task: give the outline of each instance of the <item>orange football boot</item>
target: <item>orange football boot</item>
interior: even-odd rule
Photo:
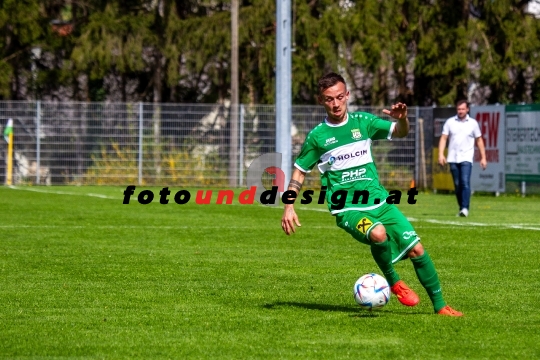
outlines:
[[[437,312],[437,314],[442,315],[448,316],[459,317],[463,316],[463,313],[460,312],[451,308],[451,307],[447,305]]]
[[[394,284],[391,288],[391,292],[396,295],[400,303],[406,306],[416,306],[420,300],[417,294],[411,289],[401,280]]]

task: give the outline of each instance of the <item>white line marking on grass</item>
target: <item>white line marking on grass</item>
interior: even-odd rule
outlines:
[[[62,191],[50,191],[34,188],[29,188],[31,187],[26,188],[22,188],[11,185],[12,186],[7,186],[10,188],[16,190],[28,191],[49,194],[67,195],[78,196],[85,196],[102,198],[107,199],[121,200],[121,198],[113,197],[101,194],[89,193],[77,193]]]
[[[118,228],[119,229],[141,228],[160,229],[169,229],[178,228],[182,229],[193,228],[189,226],[127,226],[119,225],[121,226],[109,225],[111,226],[103,225],[94,225],[90,224],[88,225],[0,225],[0,228],[68,228],[70,229],[87,228],[112,229]]]
[[[534,226],[532,227],[540,226],[540,224],[538,223],[517,223],[514,225],[525,226]]]
[[[330,214],[329,210],[328,209],[314,208],[304,207],[300,207],[297,209],[303,210],[314,211],[321,212],[325,212],[329,214]]]
[[[11,185],[7,187],[16,190],[28,191],[49,194],[67,195],[78,196],[86,196],[102,198],[107,199],[121,200],[124,198],[117,197],[113,197],[101,194],[91,193],[78,193],[62,191],[50,191],[36,188],[28,187],[23,188]],[[303,210],[323,212],[328,212],[327,209],[314,208],[304,207],[298,207],[297,209]],[[283,210],[283,206],[268,206],[260,203],[256,201],[251,205],[257,205],[265,207],[278,209]],[[245,205],[236,203],[234,204],[225,204],[229,206],[231,205],[240,206],[247,206]]]
[[[457,226],[472,227],[485,227],[496,226],[493,224],[482,223],[474,222],[470,222],[448,221],[442,220],[428,219],[406,218],[412,222],[425,222],[434,224],[447,225]],[[498,228],[514,229],[518,229],[540,231],[540,224],[514,224],[512,225],[497,225]],[[303,207],[298,207],[298,209],[302,210],[324,212],[330,213],[326,209]],[[279,207],[275,208],[283,209]]]
[[[49,191],[41,189],[28,187],[21,188],[16,186],[11,185],[7,187],[16,190],[28,191],[49,194],[67,195],[78,196],[86,196],[102,198],[106,199],[123,200],[123,198],[117,197],[113,197],[101,194],[91,193],[78,193],[62,191]],[[302,210],[314,211],[321,212],[325,212],[330,213],[327,209],[316,208],[302,207],[297,207],[297,209]],[[278,209],[283,210],[283,206],[269,206],[261,204],[256,201],[252,205],[258,204],[257,205],[265,207]],[[240,204],[234,203],[236,204],[227,204],[227,206],[233,205],[238,206],[245,206],[247,205]]]
[[[266,227],[261,227],[260,225],[248,226],[225,226],[227,227],[219,226],[200,226],[196,225],[188,226],[151,226],[153,225],[145,226],[117,225],[94,225],[91,224],[87,225],[0,225],[0,228],[41,228],[48,229],[46,228],[56,229],[60,228],[73,229],[82,229],[86,228],[99,229],[193,229],[197,230],[212,229],[219,229],[223,230],[232,229],[232,230],[239,229],[278,229],[279,227],[270,225]],[[309,229],[335,229],[335,226],[310,226]]]
[[[330,212],[326,209],[319,208],[301,207],[295,207],[295,210],[304,210],[309,211],[324,212],[329,214],[330,216]],[[283,211],[284,210],[284,206],[280,205],[281,206],[270,206],[258,203],[256,200],[253,204],[253,205],[258,204],[258,206],[260,206],[279,210]],[[238,204],[233,204],[232,205],[240,206],[244,206],[246,205]]]
[[[436,224],[458,226],[481,227],[494,227],[494,224],[481,223],[475,222],[466,222],[452,221],[429,219],[424,219],[408,218],[409,221],[414,222],[426,222]],[[499,227],[497,228],[516,229],[531,230],[540,231],[540,227],[533,226],[529,226],[526,224],[520,224],[506,225],[500,224],[495,226]]]
[[[28,187],[22,188],[11,185],[7,187],[16,190],[30,191],[35,192],[49,194],[67,195],[76,196],[85,196],[101,198],[105,199],[122,200],[122,198],[93,193],[77,193],[62,191],[50,191],[34,188],[30,188]],[[485,227],[494,226],[494,224],[481,223],[475,222],[465,222],[442,220],[408,218],[409,221],[414,222],[425,222],[434,224],[458,226],[479,227]],[[518,229],[540,231],[540,224],[523,224],[503,225],[501,224],[496,227],[510,229]],[[296,207],[300,210],[323,212],[329,213],[327,209],[304,207]],[[185,227],[173,226],[169,227],[157,226],[156,227],[144,226],[147,228],[168,228],[172,229],[177,228],[191,228],[189,227]],[[271,208],[283,210],[283,206],[272,206]],[[235,227],[239,229],[247,229],[253,227]],[[246,206],[241,204],[233,204],[231,205]],[[116,226],[112,226],[109,228],[119,228]],[[0,225],[0,227],[11,227],[9,226],[4,226]],[[37,227],[47,227],[45,226],[34,226]],[[13,226],[16,227],[25,227],[23,226]],[[61,228],[65,226],[57,226]],[[84,228],[84,226],[80,226],[80,228]],[[106,229],[110,227],[102,227]],[[319,227],[323,229],[327,227]],[[266,205],[258,204],[262,206]]]

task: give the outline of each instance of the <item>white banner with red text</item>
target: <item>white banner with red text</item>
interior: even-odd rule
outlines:
[[[483,170],[480,165],[481,155],[476,145],[471,177],[471,191],[500,192],[505,192],[505,105],[491,105],[489,106],[474,106],[470,108],[470,116],[477,120],[481,131],[486,153],[487,165],[487,169]]]

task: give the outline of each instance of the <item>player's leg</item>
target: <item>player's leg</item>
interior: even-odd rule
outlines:
[[[463,162],[459,164],[460,170],[460,179],[461,197],[462,201],[461,206],[461,211],[460,216],[468,216],[469,209],[470,203],[471,190],[470,183],[472,167],[472,163],[468,162]]]
[[[392,254],[391,260],[392,264],[396,263],[406,257],[408,253],[420,240],[412,226],[395,205],[386,204],[378,219],[384,224],[387,241],[390,246]],[[408,306],[415,306],[420,300],[417,294],[402,281],[399,281],[390,288],[401,303]]]
[[[366,234],[366,236],[370,242],[370,249],[373,257],[378,266],[383,273],[388,282],[391,287],[401,280],[395,269],[392,262],[392,249],[388,240],[385,228],[382,224],[378,224],[369,228]]]
[[[382,219],[387,222],[387,230],[389,235],[397,245],[393,261],[396,262],[406,257],[410,258],[413,264],[415,271],[420,282],[425,289],[432,302],[435,312],[438,313],[444,309],[449,308],[445,302],[442,294],[440,282],[434,265],[429,255],[423,247],[417,234],[412,225],[396,206],[392,206]]]
[[[437,312],[447,305],[443,297],[439,279],[434,265],[429,255],[423,247],[421,243],[417,243],[407,255],[411,260],[419,281],[425,289],[433,304],[435,312]]]
[[[391,286],[398,282],[400,279],[393,266],[392,259],[392,249],[387,239],[384,228],[378,218],[378,211],[365,212],[353,211],[350,211],[336,215],[336,221],[337,225],[349,233],[358,241],[370,246],[372,255],[375,261]]]
[[[395,249],[397,245],[389,240],[386,233],[385,227],[380,220],[379,217],[387,211],[390,205],[385,204],[375,211],[365,212],[349,211],[336,216],[337,225],[345,230],[353,236],[358,241],[370,246],[371,252],[375,261],[387,280],[390,286],[392,291],[403,305],[410,306],[415,306],[419,301],[418,296],[400,279],[399,275],[395,270],[393,264]]]
[[[462,316],[463,314],[449,307],[444,300],[440,283],[436,269],[427,251],[423,247],[421,243],[418,243],[409,251],[408,256],[411,260],[419,281],[425,289],[433,305],[435,313],[452,316]]]
[[[458,163],[448,163],[450,167],[450,172],[451,172],[454,185],[456,198],[458,203],[459,209],[460,211],[463,207],[462,206],[462,192],[460,180],[460,168]]]
[[[393,265],[393,252],[391,243],[387,235],[385,227],[380,223],[369,232],[369,238],[371,242],[371,251],[374,259],[381,270],[387,279],[391,287],[391,290],[402,304],[408,306],[414,306],[418,304],[420,300],[417,294],[411,289],[401,280],[399,279]]]

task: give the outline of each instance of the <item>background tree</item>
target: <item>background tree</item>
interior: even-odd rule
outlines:
[[[479,0],[292,0],[293,70],[293,104],[313,104],[317,77],[331,70],[345,74],[352,94],[352,102],[359,105],[380,105],[399,100],[415,105],[452,104],[459,98],[468,98],[477,103],[540,101],[540,37],[540,20],[526,13],[528,1],[508,0],[493,1]],[[92,0],[78,1],[66,0],[24,1],[6,0],[0,3],[0,98],[23,100],[38,96],[42,99],[66,100],[172,102],[225,104],[230,95],[230,1],[186,0]],[[240,6],[240,100],[245,103],[273,104],[275,99],[275,0],[242,0]],[[56,21],[68,21],[74,26],[67,36],[60,36],[51,23]],[[42,48],[41,58],[32,57],[32,49]]]
[[[420,1],[418,8],[417,30],[415,33],[417,48],[414,71],[414,103],[421,105],[442,104],[453,104],[457,98],[466,98],[468,87],[468,78],[469,74],[467,52],[468,43],[467,28],[469,16],[468,1],[427,1]]]
[[[32,48],[38,46],[47,47],[48,23],[43,6],[40,6],[41,2],[36,0],[23,1],[11,0],[0,1],[0,96],[4,98],[18,100],[24,95],[35,96],[29,93],[36,84],[32,84],[31,64],[32,60]]]
[[[537,84],[540,77],[540,21],[525,12],[528,1],[522,1],[500,0],[502,1],[482,1],[480,11],[475,19],[470,22],[469,33],[469,44],[472,63],[476,66],[471,80],[478,84],[481,88],[488,103],[514,103],[540,101]]]

